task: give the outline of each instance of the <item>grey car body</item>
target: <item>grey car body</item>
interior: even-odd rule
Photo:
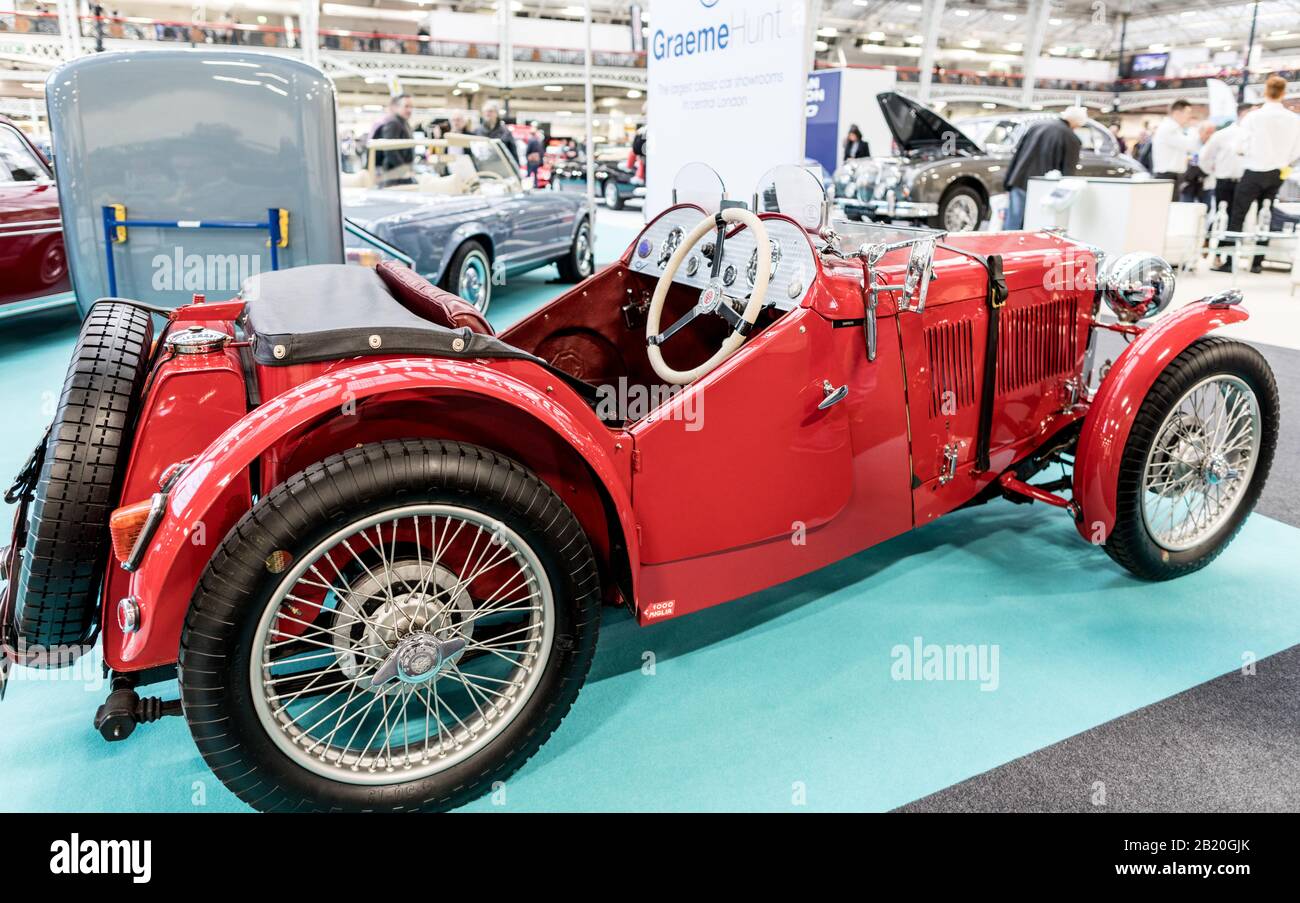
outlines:
[[[584,197],[555,191],[536,191],[524,186],[499,139],[474,139],[478,144],[490,146],[503,162],[487,168],[480,163],[479,176],[493,175],[465,193],[444,193],[396,188],[343,188],[343,214],[350,221],[410,257],[417,272],[452,292],[460,293],[459,274],[449,272],[457,260],[457,251],[473,242],[485,249],[491,270],[487,275],[491,283],[500,284],[502,279],[554,263],[559,263],[573,255],[580,229],[587,224],[587,250],[590,254],[590,215]],[[486,299],[465,298],[485,310]]]
[[[876,96],[900,154],[847,161],[834,175],[835,200],[851,220],[924,220],[930,226],[954,232],[974,230],[989,214],[989,198],[1004,192],[1003,177],[1016,146],[1029,123],[1055,115],[1039,111],[975,117],[953,124],[931,110],[895,92],[885,92]],[[1083,142],[1077,171],[1066,175],[1125,177],[1146,171],[1136,160],[1121,153],[1115,139],[1104,126],[1091,120],[1076,132]]]

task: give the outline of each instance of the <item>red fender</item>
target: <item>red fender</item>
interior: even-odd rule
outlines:
[[[495,366],[442,359],[398,359],[364,363],[312,379],[257,408],[229,428],[192,462],[169,496],[166,516],[154,535],[138,571],[132,576],[130,591],[140,608],[139,629],[126,637],[118,659],[130,671],[176,661],[183,624],[197,580],[219,542],[248,508],[247,468],[275,442],[348,403],[383,394],[409,390],[453,390],[491,398],[524,411],[564,439],[587,462],[612,499],[626,537],[636,537],[630,494],[613,456],[627,453],[569,388],[527,362],[507,361]],[[640,572],[634,542],[628,542],[633,588]],[[521,378],[535,370],[544,377],[540,388]]]
[[[1202,301],[1181,308],[1159,324],[1146,330],[1124,350],[1103,381],[1085,419],[1078,444],[1073,476],[1073,497],[1079,508],[1077,527],[1081,535],[1090,542],[1104,542],[1115,525],[1117,514],[1117,484],[1121,460],[1136,413],[1153,385],[1168,364],[1195,341],[1216,328],[1248,319],[1249,315],[1242,307],[1213,306]]]

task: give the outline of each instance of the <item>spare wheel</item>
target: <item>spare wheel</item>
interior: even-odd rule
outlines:
[[[108,518],[118,501],[150,355],[153,327],[148,311],[122,302],[100,301],[90,310],[75,346],[54,420],[42,446],[33,454],[31,472],[20,476],[9,497],[27,509],[16,521],[13,542],[22,551],[14,566],[14,620],[19,640],[29,647],[68,647],[84,644],[91,636],[109,545]]]

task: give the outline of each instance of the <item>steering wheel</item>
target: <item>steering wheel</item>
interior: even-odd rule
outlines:
[[[738,350],[752,330],[763,307],[771,270],[771,243],[764,225],[757,215],[742,207],[726,208],[715,216],[706,218],[682,241],[668,262],[657,284],[647,316],[647,355],[654,371],[666,384],[687,385],[714,370]],[[660,324],[665,302],[678,270],[697,242],[713,230],[717,231],[709,281],[695,306],[677,322],[661,333]],[[727,321],[734,328],[716,353],[705,362],[692,370],[679,371],[665,364],[660,347],[688,324],[703,314],[713,314]],[[721,276],[724,266],[724,241],[728,224],[742,224],[752,231],[757,243],[757,266],[753,290],[742,314],[736,311],[741,300],[725,294]]]

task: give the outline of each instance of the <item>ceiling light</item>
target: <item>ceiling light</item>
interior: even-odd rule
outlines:
[[[877,42],[885,40],[886,36],[884,32],[877,31],[873,31],[866,36],[868,40]]]
[[[961,42],[962,46],[971,49],[977,49],[982,45],[979,39],[968,39]]]
[[[1008,13],[1003,15],[1003,19],[1007,21],[1016,21],[1017,15]]]
[[[993,110],[997,108],[997,104],[990,102],[984,102],[981,106],[985,109]]]
[[[837,37],[840,31],[836,28],[827,26],[818,29],[817,34],[822,37]]]
[[[626,96],[630,99],[638,99],[642,96],[642,92],[636,89],[628,90]]]
[[[822,40],[816,40],[813,45],[816,52],[823,52],[829,49],[829,44]]]
[[[1053,26],[1059,26],[1063,24],[1063,20],[1058,18],[1049,18],[1049,24]]]
[[[968,10],[963,9],[959,9],[954,11],[956,16],[961,17],[968,17],[970,14]]]
[[[1068,52],[1068,48],[1061,46],[1056,46],[1049,49],[1049,55],[1059,56],[1064,55]]]
[[[906,42],[910,44],[920,44],[924,42],[924,39],[922,35],[912,35],[906,38]]]
[[[1015,52],[1023,51],[1023,45],[1019,42],[1012,42],[1004,45],[1004,50]]]
[[[564,90],[563,86],[557,85],[546,85],[542,87],[545,92],[556,93],[560,93]]]

